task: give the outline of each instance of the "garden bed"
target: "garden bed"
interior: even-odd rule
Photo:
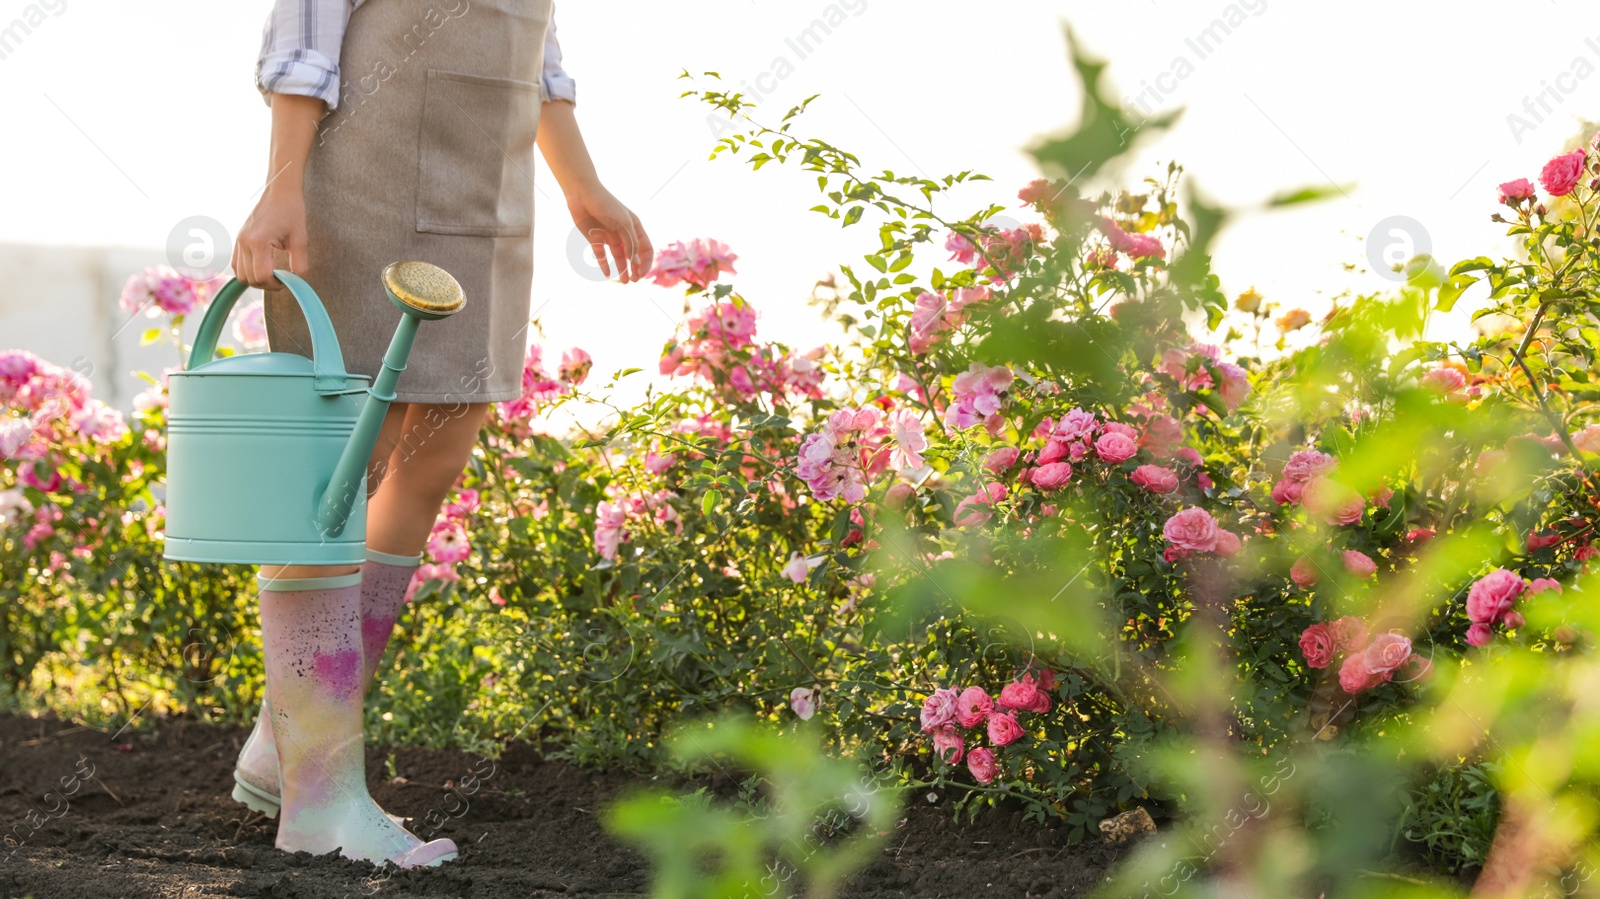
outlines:
[[[231,765],[247,731],[184,720],[165,720],[150,733],[113,735],[55,719],[0,716],[0,824],[24,844],[0,864],[0,888],[7,897],[207,896],[336,897],[383,895],[511,897],[649,895],[649,873],[644,858],[606,835],[595,812],[639,779],[625,774],[589,772],[543,757],[535,746],[514,743],[494,765],[465,752],[415,749],[368,750],[370,791],[386,809],[422,820],[451,818],[439,831],[462,846],[462,859],[437,870],[383,873],[333,856],[286,855],[272,848],[274,824],[228,799]],[[989,809],[972,824],[954,824],[945,796],[935,805],[918,795],[893,830],[882,837],[877,857],[843,891],[849,897],[1070,897],[1087,895],[1122,853],[1099,844],[1066,845],[1064,828],[1023,821],[1020,811]],[[464,802],[449,788],[476,771],[482,783]],[[78,785],[65,804],[45,792],[77,777]],[[27,821],[30,810],[45,820],[35,831]]]

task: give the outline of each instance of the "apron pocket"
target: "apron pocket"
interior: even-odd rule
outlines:
[[[416,231],[444,234],[495,237],[522,237],[532,234],[533,150],[541,99],[538,83],[428,70],[420,126],[416,202]]]

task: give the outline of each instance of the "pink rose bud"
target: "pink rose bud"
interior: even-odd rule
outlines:
[[[969,771],[980,784],[990,784],[995,780],[997,773],[997,766],[994,754],[991,750],[983,747],[977,747],[967,753],[966,760]]]
[[[1377,566],[1373,559],[1358,550],[1345,550],[1342,555],[1342,561],[1346,570],[1355,577],[1363,579],[1369,579],[1375,576],[1377,571]]]
[[[960,763],[964,753],[964,739],[954,725],[946,724],[934,730],[932,736],[933,747],[937,756],[946,764],[953,765]]]

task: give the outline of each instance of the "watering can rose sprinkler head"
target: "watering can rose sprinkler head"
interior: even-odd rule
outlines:
[[[410,354],[420,321],[442,319],[459,311],[466,303],[460,284],[445,270],[429,263],[418,261],[393,262],[383,270],[382,279],[387,296],[403,314],[365,404],[318,505],[317,526],[327,537],[337,537],[343,532],[363,482],[369,460],[388,409],[396,395],[395,386]]]

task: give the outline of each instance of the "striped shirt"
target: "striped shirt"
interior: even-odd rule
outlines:
[[[331,110],[337,107],[340,91],[339,57],[350,14],[366,0],[276,0],[264,28],[262,48],[256,71],[256,85],[270,103],[270,93],[305,95],[322,99]],[[545,100],[565,100],[575,103],[575,83],[561,66],[562,57],[553,18],[547,29],[541,84]],[[459,0],[463,8],[468,0]]]

